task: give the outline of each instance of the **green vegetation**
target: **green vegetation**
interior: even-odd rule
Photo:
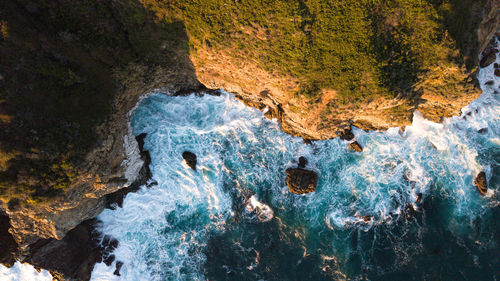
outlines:
[[[412,90],[416,82],[435,66],[470,64],[475,45],[474,31],[479,18],[474,14],[483,7],[484,0],[269,0],[102,0],[58,0],[11,0],[0,2],[0,170],[0,198],[15,198],[14,202],[40,202],[63,191],[79,174],[83,157],[99,142],[95,129],[109,115],[114,94],[120,86],[112,74],[133,62],[150,67],[176,67],[189,68],[189,52],[205,49],[225,52],[238,59],[255,61],[261,68],[297,78],[301,88],[296,94],[313,102],[319,98],[321,88],[337,90],[342,103],[355,104],[379,96],[414,98]],[[405,109],[395,109],[394,114],[404,114]]]
[[[187,36],[183,24],[175,21],[158,21],[153,13],[134,0],[126,1],[53,1],[49,0],[31,1],[0,1],[0,126],[0,200],[11,205],[43,203],[62,193],[84,170],[82,166],[84,157],[100,140],[95,128],[103,122],[110,112],[114,94],[118,88],[113,73],[133,62],[167,66],[179,63],[179,56],[188,57],[189,48]],[[168,48],[162,48],[163,42],[169,42]]]
[[[466,57],[470,57],[472,41],[468,34],[472,33],[479,18],[475,18],[474,11],[481,9],[484,0],[399,0],[393,1],[371,0],[345,0],[341,1],[303,0],[282,1],[254,0],[229,1],[223,0],[204,1],[200,0],[186,1],[169,1],[162,5],[149,4],[157,11],[178,9],[183,15],[193,49],[210,47],[222,50],[230,50],[234,57],[259,61],[261,67],[268,70],[278,70],[285,74],[298,78],[302,84],[300,95],[314,95],[321,88],[336,89],[347,102],[361,101],[371,96],[396,96],[410,93],[415,82],[433,66],[454,63],[463,64]],[[460,54],[454,51],[465,47],[470,48]]]

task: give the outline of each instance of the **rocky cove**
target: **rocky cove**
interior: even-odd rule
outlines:
[[[387,120],[387,113],[379,114],[385,109],[399,106],[401,101],[397,99],[374,100],[357,108],[341,109],[338,121],[314,119],[323,106],[335,99],[335,94],[326,90],[311,107],[300,100],[295,101],[291,94],[295,86],[292,78],[269,73],[250,63],[240,68],[236,59],[224,60],[226,55],[203,50],[189,57],[180,56],[167,68],[151,64],[131,63],[117,74],[121,86],[113,98],[112,112],[101,125],[97,127],[95,133],[100,136],[100,142],[85,158],[80,171],[85,171],[76,177],[63,195],[56,197],[53,201],[37,205],[18,207],[10,201],[2,203],[3,213],[1,235],[7,242],[5,248],[9,250],[1,257],[2,263],[12,264],[15,258],[49,270],[59,278],[89,279],[94,263],[110,257],[113,246],[103,242],[94,231],[95,218],[107,206],[119,205],[126,193],[146,184],[151,175],[148,169],[149,157],[143,147],[143,142],[132,134],[129,121],[134,108],[144,93],[157,91],[179,95],[208,91],[207,87],[216,89],[220,88],[233,93],[246,104],[266,111],[268,117],[277,119],[285,132],[310,140],[327,139],[345,134],[354,126],[364,129],[386,129],[390,127],[410,125],[411,119]],[[461,96],[448,100],[442,96],[421,95],[427,101],[413,106],[431,120],[437,121],[442,117],[458,114],[463,107],[479,96],[479,89],[464,90]],[[475,60],[477,64],[495,55],[494,48],[487,45],[498,30],[498,2],[488,1],[484,18],[477,32],[480,41],[475,54],[480,54],[479,50],[486,52]],[[234,67],[222,66],[216,62],[234,62]],[[301,112],[292,109],[302,106],[308,110]]]

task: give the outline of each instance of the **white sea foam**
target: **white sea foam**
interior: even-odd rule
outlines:
[[[32,265],[25,263],[16,262],[10,269],[0,264],[0,280],[5,281],[52,281],[52,277],[50,273],[46,270],[37,271]]]
[[[102,232],[118,239],[120,243],[115,252],[116,260],[124,262],[120,278],[112,274],[115,264],[109,267],[101,263],[96,266],[92,275],[92,280],[204,280],[202,265],[205,261],[204,251],[209,234],[225,231],[226,221],[234,215],[232,194],[255,194],[243,202],[243,211],[257,216],[262,223],[279,217],[284,224],[298,222],[312,229],[326,229],[332,231],[349,228],[369,229],[377,225],[388,223],[402,214],[407,205],[418,208],[417,199],[421,195],[424,202],[431,193],[441,195],[453,205],[448,221],[443,221],[443,226],[452,229],[464,221],[470,221],[498,203],[492,200],[499,187],[491,186],[486,197],[480,196],[473,184],[474,176],[483,169],[489,180],[492,176],[491,165],[496,160],[483,151],[499,148],[500,112],[499,94],[493,93],[500,87],[500,80],[493,75],[493,65],[480,70],[479,77],[483,91],[482,96],[463,109],[464,116],[448,118],[441,125],[425,119],[416,111],[412,125],[401,135],[396,127],[384,132],[367,132],[354,128],[353,132],[357,140],[364,148],[364,152],[356,153],[346,149],[348,142],[337,139],[315,142],[311,145],[304,144],[302,139],[284,134],[276,121],[266,120],[260,111],[245,106],[230,94],[224,93],[220,96],[200,96],[175,97],[158,94],[144,99],[136,111],[131,122],[135,134],[146,133],[145,148],[150,151],[152,159],[151,170],[158,185],[150,189],[143,187],[136,193],[128,194],[121,209],[104,211],[99,217],[103,222]],[[309,159],[307,168],[319,173],[319,182],[315,192],[301,196],[290,194],[285,183],[285,168],[296,165],[300,155]],[[191,170],[182,160],[181,155],[184,150],[193,151],[198,157],[197,171]],[[476,131],[482,128],[489,128],[482,135]],[[494,80],[494,85],[485,85],[488,80]],[[291,212],[294,221],[287,221]]]
[[[267,222],[271,220],[275,214],[269,206],[258,201],[257,197],[254,195],[248,199],[245,210],[250,214],[255,214],[259,221],[263,222]]]

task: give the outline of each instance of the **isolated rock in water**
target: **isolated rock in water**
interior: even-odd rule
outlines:
[[[475,177],[474,182],[474,186],[476,186],[481,194],[484,195],[486,195],[488,187],[487,184],[486,175],[484,171],[482,171]]]
[[[317,185],[318,177],[317,173],[313,171],[300,168],[288,168],[286,171],[287,177],[286,182],[289,188],[289,191],[296,194],[302,194],[311,192],[315,191],[316,185]]]
[[[197,158],[195,154],[189,151],[184,151],[182,155],[183,159],[186,161],[187,165],[193,169],[194,170],[196,170]]]
[[[115,271],[112,273],[117,276],[121,276],[120,271],[123,265],[123,262],[119,261],[117,261],[115,267]]]
[[[349,148],[356,152],[360,152],[364,150],[363,149],[360,144],[356,141],[349,143]]]
[[[496,75],[494,76],[500,77],[500,69],[495,69],[494,74]]]
[[[488,129],[489,128],[482,128],[478,130],[478,133],[482,134],[487,133]]]
[[[299,156],[299,161],[298,168],[305,168],[308,162],[306,158],[302,156],[300,158]]]
[[[493,48],[490,47],[485,50],[482,55],[482,59],[480,61],[480,67],[483,68],[488,66],[494,62],[495,62],[496,58],[496,54],[498,51],[497,49]]]

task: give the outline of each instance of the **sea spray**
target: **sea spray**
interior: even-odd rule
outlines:
[[[479,77],[484,94],[462,110],[464,115],[445,119],[441,125],[427,121],[416,111],[412,124],[402,134],[396,127],[384,132],[366,132],[354,128],[353,133],[364,149],[360,154],[346,149],[348,142],[335,139],[304,144],[301,139],[283,133],[276,122],[265,119],[262,112],[245,106],[230,94],[176,97],[157,94],[143,100],[131,119],[134,134],[147,133],[145,147],[152,155],[151,170],[158,185],[151,188],[142,187],[139,191],[126,197],[122,208],[104,211],[99,217],[103,222],[102,232],[118,239],[120,243],[115,252],[116,260],[124,263],[119,276],[113,274],[115,265],[97,264],[92,275],[92,280],[274,280],[383,279],[466,279],[487,280],[498,274],[499,262],[497,257],[499,226],[494,223],[499,211],[498,188],[500,123],[499,80],[493,74],[493,65],[480,70]],[[288,192],[285,182],[285,169],[296,165],[300,155],[308,159],[308,167],[319,174],[318,187],[314,193],[299,196]],[[490,185],[487,197],[481,196],[472,183],[475,176],[481,170],[485,171]],[[193,171],[182,160],[182,151],[193,151],[198,157],[197,171]],[[488,80],[494,80],[494,85],[485,85]]]

